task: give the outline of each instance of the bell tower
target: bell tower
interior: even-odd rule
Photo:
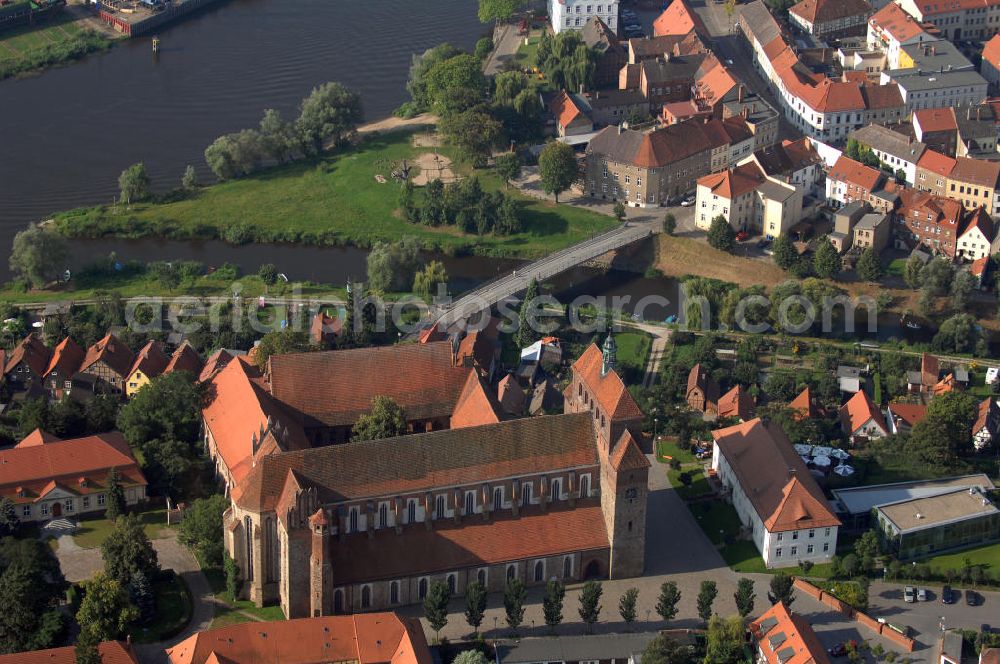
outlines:
[[[602,455],[601,474],[601,505],[610,544],[609,578],[614,579],[641,576],[644,570],[646,527],[646,510],[648,495],[648,474],[650,463],[627,429],[620,437],[609,455]]]
[[[616,370],[616,365],[617,345],[610,330],[602,346],[602,364],[601,375],[605,376],[609,373]]]

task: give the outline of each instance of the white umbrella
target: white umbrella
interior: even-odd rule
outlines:
[[[829,456],[842,460],[846,460],[850,458],[850,453],[842,449],[838,449],[834,448]]]
[[[807,455],[800,455],[800,457],[803,461],[805,463],[808,465],[811,461],[810,457]]]
[[[802,455],[809,455],[812,451],[813,446],[808,444],[803,444],[795,444],[794,447],[797,454]]]
[[[842,464],[834,467],[834,472],[844,477],[850,476],[854,473],[854,469],[851,465]]]
[[[813,456],[830,456],[833,451],[833,447],[823,446],[815,446],[812,451]]]
[[[818,455],[813,457],[813,461],[814,465],[825,468],[831,466],[831,458],[826,455]]]

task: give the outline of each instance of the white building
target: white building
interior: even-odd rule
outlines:
[[[934,25],[945,38],[952,40],[987,39],[1000,30],[1000,0],[952,0],[948,2],[927,2],[920,0],[896,0],[905,11],[920,21]]]
[[[894,2],[889,2],[868,20],[867,41],[869,49],[883,52],[886,56],[886,69],[896,69],[901,67],[901,55],[905,46],[935,40],[939,38],[926,32],[921,24]]]
[[[720,481],[725,487],[743,525],[760,552],[768,568],[793,566],[807,560],[816,563],[828,563],[835,553],[840,522],[831,510],[820,488],[780,427],[757,418],[738,425],[713,431],[714,445],[712,467]]]
[[[600,18],[613,32],[618,33],[619,0],[549,0],[549,14],[553,31],[557,34],[565,30],[581,30],[590,18],[594,16]]]
[[[736,168],[704,176],[698,180],[696,199],[696,226],[708,231],[714,218],[721,215],[736,231],[753,230],[772,238],[781,235],[801,220],[803,194],[795,186],[765,175],[756,162],[749,160]]]

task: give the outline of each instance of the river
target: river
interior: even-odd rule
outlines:
[[[27,224],[58,210],[110,201],[117,192],[117,176],[128,164],[143,160],[157,190],[177,187],[186,164],[194,164],[204,182],[211,178],[202,158],[205,147],[219,135],[256,125],[265,108],[276,108],[288,117],[294,116],[298,102],[316,85],[334,79],[361,93],[367,119],[383,118],[407,98],[405,84],[412,55],[445,41],[469,49],[488,30],[477,21],[475,0],[424,0],[416,3],[397,0],[227,0],[160,32],[161,50],[154,57],[148,36],[121,43],[109,52],[28,78],[0,82],[0,254],[5,256],[13,235]],[[6,260],[1,260],[0,270],[6,272]]]

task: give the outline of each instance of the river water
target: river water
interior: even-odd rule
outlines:
[[[154,57],[148,36],[124,42],[104,54],[29,78],[0,82],[0,252],[5,256],[14,233],[26,224],[65,208],[111,201],[117,190],[117,175],[132,162],[144,161],[158,190],[177,187],[186,164],[193,164],[206,182],[211,177],[202,158],[205,147],[219,135],[256,125],[264,109],[273,107],[292,117],[299,101],[316,85],[334,79],[361,93],[367,119],[383,118],[407,98],[405,84],[412,55],[445,41],[469,49],[487,30],[477,21],[475,0],[365,0],[226,0],[161,32],[161,51]]]

